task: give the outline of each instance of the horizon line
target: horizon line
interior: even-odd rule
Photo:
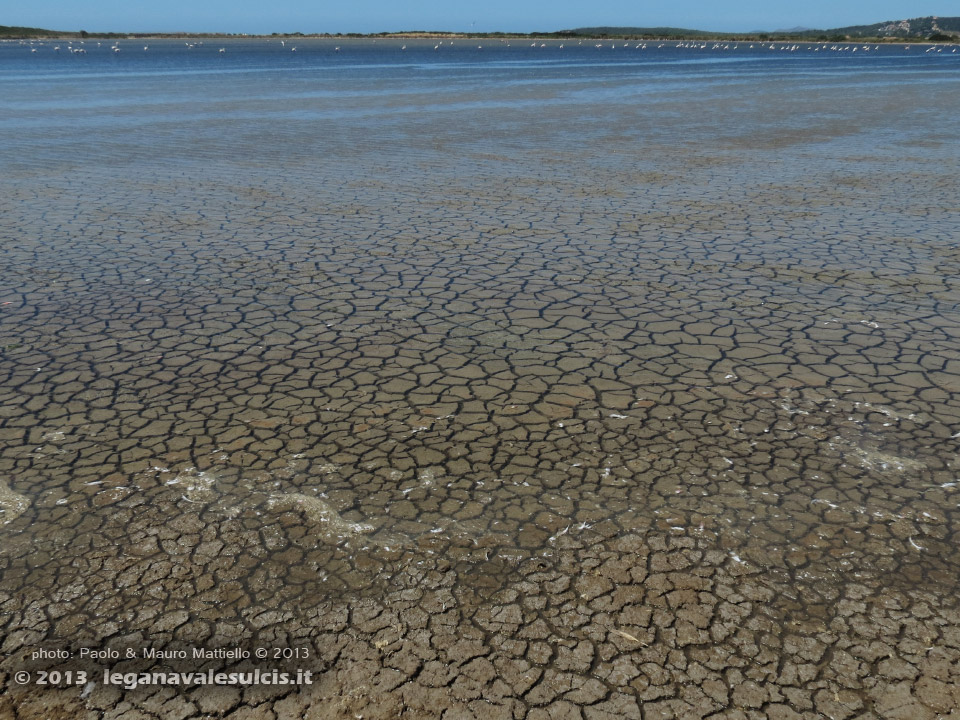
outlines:
[[[89,30],[82,28],[75,30],[54,30],[37,26],[11,25],[0,25],[8,29],[38,30],[43,32],[63,34],[82,34],[80,33],[141,36],[148,35],[198,35],[264,37],[280,35],[327,36],[351,36],[404,35],[419,34],[472,36],[495,35],[519,35],[523,36],[550,35],[579,32],[584,30],[607,29],[614,31],[636,30],[641,31],[667,31],[723,35],[746,34],[750,35],[779,33],[788,34],[819,32],[828,32],[855,27],[866,27],[888,23],[897,23],[930,18],[937,19],[953,19],[937,15],[923,15],[896,20],[889,20],[832,27],[814,27],[796,26],[792,28],[725,30],[718,30],[668,25],[643,26],[637,25],[589,25],[551,30],[495,30],[481,31],[426,29],[384,30],[363,32],[357,31],[305,31],[231,32],[215,30]]]

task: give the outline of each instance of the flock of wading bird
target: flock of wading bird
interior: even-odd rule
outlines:
[[[793,52],[804,50],[811,52],[863,52],[878,51],[881,45],[853,43],[785,43],[767,42],[749,43],[708,41],[682,41],[674,43],[660,42],[654,46],[651,40],[649,46],[659,49],[669,46],[676,49],[723,51],[755,48]],[[648,48],[648,42],[621,42],[604,41],[593,43],[596,49],[625,49],[644,50]],[[50,43],[44,41],[20,40],[20,45],[28,47],[32,54],[47,48]],[[81,55],[88,53],[83,40],[75,44],[68,42],[65,48],[70,54]],[[948,49],[955,54],[958,48],[940,44],[933,44],[925,49],[925,53],[941,53]],[[565,42],[530,42],[530,47],[565,49]],[[439,51],[445,45],[454,46],[455,40],[441,41],[433,46],[434,51]],[[184,43],[186,49],[204,47],[202,41]],[[114,53],[121,53],[119,41],[115,41],[108,49]],[[499,39],[500,46],[511,47],[511,42],[506,39]],[[52,45],[52,51],[59,53],[61,49],[61,44]],[[906,43],[902,49],[909,51],[916,46]],[[226,47],[219,47],[218,54],[226,54]],[[333,47],[333,52],[337,53],[341,52],[341,45]],[[286,49],[286,40],[279,40],[281,48]],[[291,46],[289,52],[297,52],[297,46]],[[406,51],[408,46],[404,43],[399,50]],[[149,51],[149,45],[143,45],[143,51]],[[577,45],[582,46],[584,40],[578,40]],[[102,46],[102,42],[96,42],[97,49]],[[477,50],[482,50],[484,45],[477,45]]]

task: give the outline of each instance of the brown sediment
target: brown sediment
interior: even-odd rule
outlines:
[[[558,154],[545,182],[489,153],[437,179],[445,151],[417,172],[409,154],[382,169],[373,151],[332,153],[349,180],[332,184],[313,166],[259,175],[260,185],[238,185],[236,169],[186,184],[169,168],[118,185],[96,170],[54,181],[25,173],[0,202],[8,272],[17,282],[1,299],[2,357],[0,474],[0,717],[31,718],[530,718],[937,718],[960,708],[957,438],[960,422],[959,259],[949,233],[957,186],[940,176],[867,163],[844,183],[831,163],[787,180],[729,136],[701,163],[702,148],[677,147],[645,173],[607,160],[601,140]],[[139,669],[151,663],[80,663],[80,648],[291,648],[305,649],[314,686],[127,689],[99,682],[103,668]],[[16,685],[14,671],[45,666],[29,656],[38,647],[66,647],[97,683],[58,689]],[[780,144],[807,151],[820,137],[789,135]],[[435,136],[454,143],[460,130],[435,119]],[[39,220],[59,233],[42,239],[23,233]],[[535,126],[524,158],[533,162],[543,144]],[[622,142],[623,156],[640,164],[648,153]]]

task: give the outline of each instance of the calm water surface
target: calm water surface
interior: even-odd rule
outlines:
[[[44,642],[73,647],[130,643],[131,636],[214,645],[288,633],[313,639],[334,610],[360,602],[415,603],[460,628],[481,626],[496,658],[515,651],[490,639],[547,621],[595,644],[597,661],[572,671],[559,654],[522,662],[600,678],[615,654],[608,626],[619,623],[653,653],[687,647],[675,595],[684,577],[711,578],[691,607],[726,586],[757,589],[749,615],[816,637],[848,610],[869,625],[882,621],[842,599],[876,609],[925,607],[939,652],[956,659],[960,494],[960,279],[958,168],[960,141],[960,54],[947,47],[722,44],[696,48],[655,43],[479,41],[301,40],[120,41],[117,53],[106,43],[0,43],[0,626],[10,656]],[[692,623],[704,643],[723,643],[725,622],[766,632],[723,612]],[[601,580],[624,591],[651,573],[634,606],[608,601]],[[489,620],[497,606],[521,608],[513,630]],[[647,606],[661,609],[647,625],[618,614]],[[539,590],[531,567],[569,581]]]

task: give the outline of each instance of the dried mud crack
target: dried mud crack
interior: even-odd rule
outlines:
[[[15,140],[40,158],[0,179],[0,515],[0,720],[292,720],[297,719],[608,720],[960,720],[960,258],[956,246],[956,142],[893,161],[883,138],[903,126],[956,115],[951,97],[913,89],[893,110],[872,90],[818,132],[794,127],[811,95],[769,86],[761,93],[715,89],[710,111],[732,118],[705,143],[702,115],[671,115],[682,94],[640,107],[625,102],[567,107],[356,115],[356,125],[323,125],[308,113],[265,125],[237,115],[228,131],[196,118],[186,131],[159,122],[62,138],[63,172],[41,164],[43,143],[29,133]],[[105,684],[103,672],[246,670],[311,671],[312,685]],[[294,648],[299,657],[177,660],[196,648],[210,651]],[[18,684],[17,672],[86,671],[83,684]],[[38,647],[72,653],[68,662],[35,657]],[[829,86],[824,96],[846,106],[848,88]],[[82,649],[117,652],[119,659],[79,658]],[[125,658],[147,646],[161,658]]]

